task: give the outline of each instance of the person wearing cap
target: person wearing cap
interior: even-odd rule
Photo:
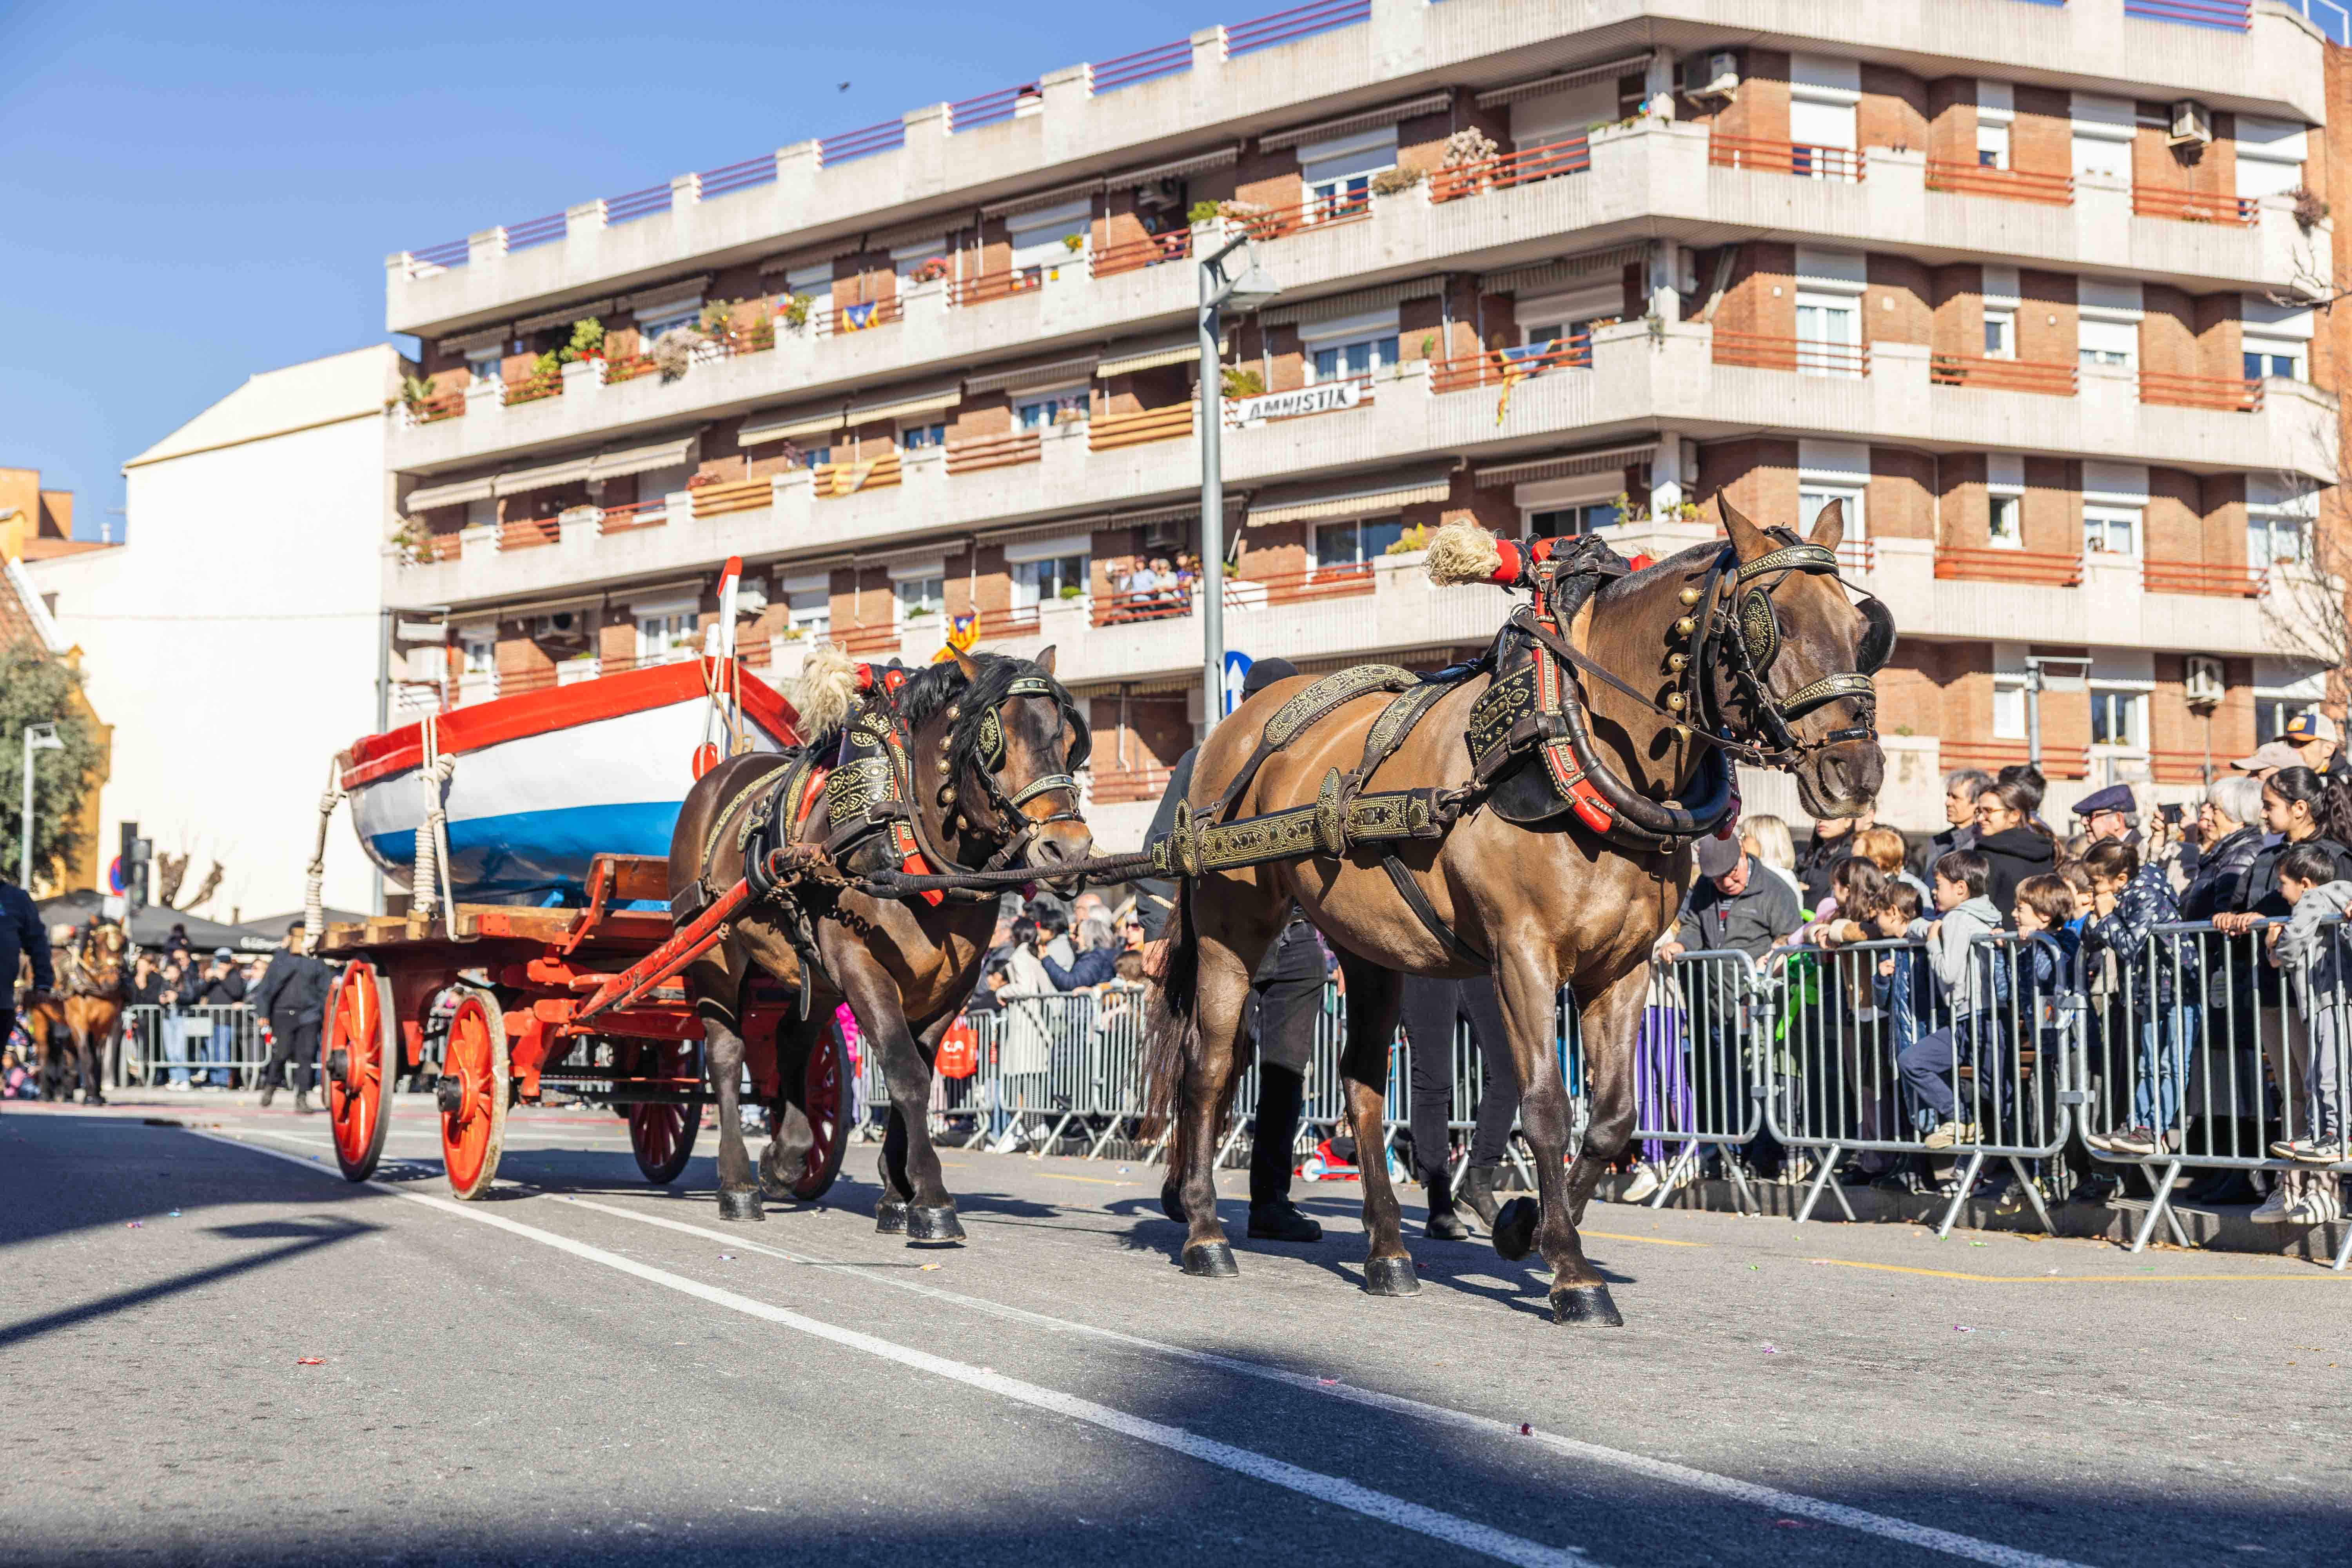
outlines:
[[[261,1077],[261,1105],[267,1109],[284,1082],[289,1060],[296,1064],[297,1084],[294,1109],[299,1115],[312,1110],[309,1100],[331,974],[323,962],[304,952],[305,927],[300,921],[289,925],[282,949],[273,956],[253,993],[254,1012],[268,1020],[272,1047]]]
[[[247,996],[243,977],[236,972],[232,951],[223,946],[215,951],[200,979],[193,985],[185,1005],[215,1009],[209,1019],[210,1036],[205,1060],[219,1064],[209,1076],[209,1082],[215,1088],[230,1088],[233,1077],[226,1064],[235,1060],[236,1023],[223,1009],[243,1004]],[[196,1074],[198,1084],[207,1081],[206,1074]]]
[[[2229,765],[2234,770],[2250,774],[2259,783],[2265,782],[2274,773],[2284,768],[2303,765],[2301,753],[2284,741],[2272,741],[2262,744],[2250,755],[2232,761]]]
[[[1327,975],[1323,947],[1314,928],[1294,904],[1286,925],[1254,973],[1242,1019],[1243,1034],[1254,1040],[1259,1072],[1259,1096],[1254,1115],[1248,1230],[1250,1238],[1304,1244],[1321,1240],[1321,1226],[1296,1207],[1289,1197],[1293,1150],[1303,1113],[1305,1073],[1311,1057]],[[1151,942],[1147,972],[1155,972],[1175,890],[1172,881],[1146,879],[1139,904]],[[1147,843],[1172,830],[1177,805],[1188,795],[1199,747],[1193,746],[1178,760],[1147,835]],[[1287,659],[1269,658],[1255,661],[1244,681],[1243,700],[1299,672]]]
[[[2129,785],[2118,784],[2095,791],[2077,801],[2072,811],[2083,820],[2084,830],[2094,843],[2109,838],[2137,844],[2137,805]]]
[[[1686,897],[1675,938],[1657,949],[1661,956],[1675,957],[1687,951],[1737,950],[1760,961],[1775,944],[1799,929],[1802,918],[1795,895],[1781,879],[1766,874],[1735,839],[1709,837],[1697,841],[1698,879]]]
[[[2326,773],[2342,741],[2336,721],[2314,709],[2298,714],[2288,721],[2278,739],[2279,742],[2292,749],[2300,763],[2323,775]]]

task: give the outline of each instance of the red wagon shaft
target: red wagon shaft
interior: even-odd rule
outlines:
[[[574,1016],[577,1021],[583,1023],[613,1008],[634,1001],[665,979],[671,977],[717,943],[720,925],[752,897],[747,881],[740,880],[686,928],[624,973],[607,978]]]

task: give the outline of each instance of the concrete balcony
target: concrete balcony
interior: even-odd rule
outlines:
[[[955,133],[941,104],[906,113],[903,144],[828,167],[813,141],[777,151],[772,181],[705,198],[699,175],[679,176],[667,203],[615,226],[605,201],[586,202],[556,218],[479,231],[442,266],[402,251],[387,258],[387,330],[442,336],[566,297],[584,298],[715,265],[750,260],[897,224],[927,211],[961,222],[976,204],[1229,143],[1238,137],[1456,83],[1485,87],[1530,77],[1565,62],[1657,47],[1677,54],[1740,47],[1815,49],[1893,59],[1926,76],[2012,76],[2024,61],[2042,83],[2167,100],[2191,96],[2221,108],[2326,121],[2321,40],[2300,20],[2262,8],[2245,33],[2126,19],[2121,0],[2074,0],[2062,7],[1989,0],[1855,5],[1838,0],[1618,0],[1588,39],[1562,28],[1558,9],[1504,0],[1371,0],[1368,21],[1227,59],[1221,29],[1195,35],[1191,69],[1097,95],[1083,65],[1043,75],[1041,111]]]
[[[2141,404],[2133,381],[2084,371],[2078,397],[1932,385],[1924,345],[1876,344],[1867,376],[1847,379],[1714,363],[1709,327],[1626,323],[1593,334],[1592,368],[1560,368],[1515,384],[1433,394],[1418,361],[1371,384],[1370,397],[1353,408],[1233,429],[1225,444],[1226,483],[1234,491],[1446,455],[1475,461],[1605,443],[1666,428],[1701,441],[1763,431],[1959,451],[2032,452],[2215,471],[2303,474],[2321,483],[2335,482],[2334,399],[2300,383],[2269,382],[2255,413]],[[705,518],[672,507],[664,523],[614,531],[568,526],[555,545],[497,550],[493,529],[465,539],[458,557],[404,566],[387,559],[387,601],[398,605],[493,605],[699,570],[738,553],[752,561],[814,561],[1064,517],[1076,524],[1147,505],[1181,501],[1198,487],[1197,444],[1175,438],[1092,453],[1080,425],[1044,432],[1036,460],[953,475],[936,454],[910,457],[898,484],[836,498],[818,498],[805,469],[776,479],[766,505]],[[504,412],[530,416],[567,400],[560,397]]]

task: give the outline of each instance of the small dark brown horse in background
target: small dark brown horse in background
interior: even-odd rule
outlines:
[[[89,927],[74,947],[58,954],[57,985],[50,997],[26,1010],[24,1021],[39,1057],[38,1076],[43,1100],[72,1100],[77,1081],[85,1104],[104,1104],[102,1087],[106,1068],[130,999],[128,938],[120,925],[103,921]]]
[[[1693,873],[1689,849],[1638,854],[1596,834],[1570,814],[1531,828],[1474,807],[1441,838],[1412,841],[1397,851],[1424,900],[1471,951],[1491,955],[1540,1191],[1533,1215],[1520,1199],[1496,1226],[1496,1250],[1522,1257],[1532,1240],[1554,1270],[1549,1300],[1560,1321],[1622,1322],[1601,1276],[1584,1257],[1576,1228],[1603,1164],[1623,1153],[1634,1123],[1633,1047],[1655,941],[1673,919]],[[1189,1227],[1181,1261],[1191,1275],[1231,1275],[1235,1268],[1217,1212],[1213,1162],[1237,1076],[1236,1042],[1252,974],[1295,900],[1338,951],[1349,1005],[1340,1065],[1347,1111],[1359,1149],[1381,1148],[1385,1088],[1403,974],[1465,977],[1481,972],[1423,921],[1370,850],[1204,873],[1182,883],[1144,1071],[1155,1101],[1174,1116],[1165,1208]],[[1832,574],[1759,575],[1779,636],[1752,687],[1721,668],[1692,668],[1691,620],[1705,591],[1745,587],[1715,542],[1602,585],[1560,632],[1587,658],[1649,698],[1636,702],[1597,679],[1581,682],[1593,739],[1616,775],[1648,801],[1679,810],[1705,753],[1675,722],[1693,679],[1716,682],[1706,694],[1730,731],[1750,734],[1800,710],[1893,646],[1891,620],[1874,645],[1871,623]],[[1847,816],[1875,794],[1884,770],[1865,689],[1811,708],[1778,731],[1790,740],[1800,796],[1817,816]],[[1363,697],[1265,759],[1230,814],[1237,818],[1314,803],[1328,772],[1356,768],[1385,698]],[[1443,698],[1364,787],[1464,786],[1472,773],[1463,737],[1471,710],[1492,679],[1482,673]],[[1303,678],[1267,689],[1215,728],[1201,750],[1189,795],[1193,812],[1207,814],[1256,749],[1268,720],[1307,683]],[[1383,1162],[1363,1163],[1368,1290],[1411,1295],[1418,1287]],[[1555,1045],[1555,1005],[1565,984],[1577,1001],[1592,1111],[1579,1159],[1565,1169],[1571,1110]],[[1739,566],[1798,541],[1760,530],[1727,504],[1722,516]],[[1811,542],[1834,552],[1843,530],[1835,503],[1822,511]]]
[[[953,1242],[964,1236],[927,1128],[934,1062],[940,1039],[971,994],[995,928],[998,893],[895,900],[803,881],[784,891],[813,927],[814,969],[806,964],[792,904],[762,901],[729,922],[721,942],[683,973],[705,1030],[718,1107],[719,1206],[722,1218],[764,1219],[762,1194],[783,1198],[814,1134],[799,1096],[803,1065],[839,1001],[848,1002],[868,1048],[877,1052],[890,1096],[876,1228],[919,1242]],[[1087,733],[1073,700],[1055,679],[1051,647],[1030,661],[964,653],[911,674],[895,694],[880,687],[860,695],[855,665],[830,647],[813,654],[793,695],[813,752],[830,757],[855,704],[877,705],[901,727],[908,764],[901,778],[914,834],[930,870],[948,873],[997,858],[1051,876],[1057,866],[1087,858],[1093,840],[1078,816],[1075,772],[1084,762]],[[743,875],[744,822],[796,754],[738,755],[710,771],[689,792],[674,833],[669,879],[674,900],[696,886],[722,890]],[[750,987],[761,973],[806,994],[804,1007],[780,1029],[776,1054],[783,1087],[756,1183],[743,1140],[737,1099]],[[830,834],[824,800],[782,805],[781,843],[822,846]],[[881,835],[843,852],[838,869],[850,875],[903,868]]]

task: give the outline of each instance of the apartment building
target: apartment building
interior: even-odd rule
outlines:
[[[447,642],[407,652],[407,700],[444,705],[690,654],[715,614],[718,564],[740,554],[757,586],[740,639],[779,680],[822,638],[870,657],[929,660],[959,615],[1008,651],[1053,646],[1097,726],[1092,810],[1108,844],[1132,839],[1201,718],[1194,595],[1166,574],[1199,547],[1195,257],[1242,232],[1282,291],[1222,343],[1231,646],[1319,669],[1370,658],[1434,667],[1482,645],[1508,606],[1490,590],[1429,588],[1418,571],[1420,530],[1465,515],[1515,536],[1600,531],[1630,554],[1710,538],[1715,497],[1791,525],[1842,499],[1852,576],[1895,608],[1903,643],[1882,678],[1893,820],[1933,822],[1937,771],[2025,758],[2032,658],[2043,765],[2066,792],[2131,777],[2180,792],[2326,690],[2326,558],[2339,439],[2328,124],[2346,57],[2291,6],[2181,0],[1625,0],[1539,6],[1498,0],[1328,0],[534,219],[387,258],[388,326],[422,345],[387,440],[396,495],[386,602],[446,620]]]

